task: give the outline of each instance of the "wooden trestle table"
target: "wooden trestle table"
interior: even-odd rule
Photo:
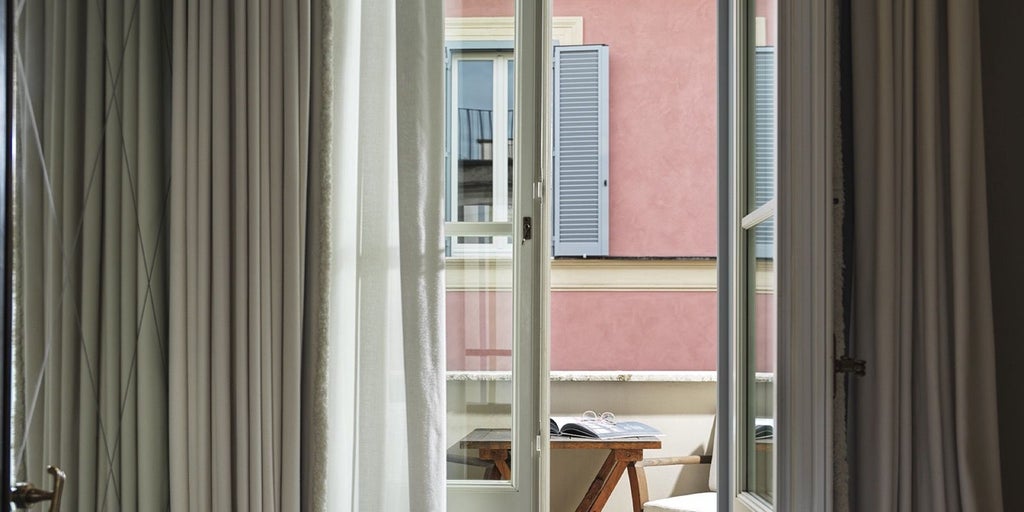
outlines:
[[[551,436],[551,449],[606,449],[610,451],[576,510],[578,512],[597,512],[601,511],[624,472],[643,459],[643,449],[661,449],[661,441],[656,437],[638,437],[606,440],[578,438],[561,436]],[[493,463],[493,467],[489,468],[485,474],[485,478],[497,480],[509,480],[511,471],[510,464],[511,436],[509,429],[481,428],[472,431],[459,442],[460,448],[478,450],[479,458]]]

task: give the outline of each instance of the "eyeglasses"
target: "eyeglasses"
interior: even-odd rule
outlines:
[[[591,421],[596,422],[598,421],[613,424],[615,423],[615,415],[610,412],[604,412],[599,415],[599,414],[592,410],[588,410],[583,413],[582,417],[584,421]]]

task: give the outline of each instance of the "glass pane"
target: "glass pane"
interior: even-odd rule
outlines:
[[[750,492],[774,504],[774,452],[776,352],[775,238],[774,216],[747,231],[747,325],[745,369],[746,386],[745,447],[744,454],[746,481],[740,490]],[[753,212],[775,198],[777,166],[776,44],[777,0],[753,0],[749,5],[749,44],[747,48],[749,100],[748,133],[751,143],[746,183],[747,187],[746,213]]]
[[[493,134],[493,122],[492,109],[494,104],[493,89],[494,78],[493,60],[458,60],[457,65],[458,99],[457,106],[458,110],[459,160],[463,161],[478,160],[491,160],[492,154],[490,144]]]
[[[507,72],[508,82],[507,86],[508,108],[508,137],[511,142],[513,136],[513,118],[512,114],[514,107],[514,77],[515,71],[513,58],[507,61]]]
[[[752,254],[748,260],[748,307],[747,388],[748,410],[746,425],[747,463],[748,482],[745,489],[773,503],[774,469],[775,377],[776,367],[776,305],[773,228],[774,218],[770,218],[747,232]]]
[[[513,170],[514,148],[513,140],[514,138],[514,94],[514,80],[515,72],[513,59],[508,59],[507,64],[507,108],[508,168],[507,184],[508,210],[508,218],[513,218],[513,203],[511,199],[513,196]]]
[[[458,229],[459,222],[493,222],[495,228],[458,233],[452,230],[447,237],[446,290],[447,448],[447,479],[452,480],[509,480],[513,461],[512,403],[514,393],[513,358],[512,246],[508,224],[511,214],[511,155],[513,92],[512,52],[514,0],[445,0],[447,61],[447,164],[446,180],[448,229]],[[485,447],[474,441],[485,437],[491,442]],[[494,31],[493,36],[481,37],[481,30]]]
[[[456,68],[457,98],[455,131],[458,151],[457,190],[455,218],[459,221],[486,222],[493,220],[493,145],[494,65],[492,60],[458,60]],[[490,243],[490,237],[460,237],[460,243]]]
[[[775,24],[775,0],[757,0],[754,19],[753,40],[750,57],[750,72],[751,124],[750,129],[752,160],[748,177],[748,213],[768,202],[774,196],[776,163],[776,63],[774,30]]]
[[[452,76],[452,128],[449,140],[450,150],[455,156],[455,167],[449,172],[450,189],[456,191],[449,199],[449,218],[463,222],[507,222],[512,216],[511,186],[512,182],[512,109],[514,82],[514,71],[510,53],[474,49],[455,52]],[[481,250],[510,250],[505,238],[480,237],[456,237],[455,255],[466,256]]]
[[[509,454],[508,450],[481,450],[466,442],[467,438],[484,434],[510,439],[508,432],[495,432],[495,429],[511,429],[513,331],[512,326],[513,311],[511,287],[512,277],[511,253],[496,252],[487,257],[450,259],[447,265],[446,313],[448,433],[449,458],[448,479],[507,479],[501,472]],[[483,465],[475,458],[490,461],[500,460],[501,464]]]

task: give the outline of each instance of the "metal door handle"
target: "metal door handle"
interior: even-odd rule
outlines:
[[[66,477],[65,472],[58,467],[50,465],[47,470],[53,478],[53,491],[47,491],[35,488],[31,483],[23,482],[16,483],[11,486],[11,502],[17,509],[26,509],[36,503],[43,501],[50,501],[49,512],[59,512],[62,493]]]

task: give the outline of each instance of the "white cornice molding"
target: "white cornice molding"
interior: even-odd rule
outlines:
[[[552,291],[697,291],[712,292],[717,289],[716,261],[711,260],[589,260],[553,260],[551,269]]]
[[[449,41],[510,41],[514,39],[514,22],[512,17],[450,17],[445,19],[445,39]],[[557,16],[552,18],[552,39],[562,45],[583,45],[583,16]]]
[[[718,372],[712,371],[644,371],[625,370],[615,371],[595,371],[576,370],[572,371],[550,371],[549,382],[616,382],[625,383],[636,382],[659,383],[715,383]],[[463,371],[447,371],[446,375],[449,382],[498,382],[511,380],[511,372],[505,371],[477,371],[465,370]]]
[[[648,260],[560,259],[551,261],[551,290],[557,292],[588,291],[670,291],[713,292],[717,290],[716,260]],[[509,290],[511,285],[511,260],[504,259],[449,258],[446,262],[446,282],[448,291]],[[770,290],[775,285],[766,281],[762,284],[759,279],[759,291]],[[758,271],[759,278],[771,277],[773,273]],[[759,271],[765,265],[758,263]]]
[[[559,259],[551,261],[551,292],[607,291],[690,292],[717,292],[717,262],[713,259],[682,260],[590,259]],[[511,289],[511,259],[465,258],[449,258],[446,262],[446,282],[448,291],[506,291]],[[775,289],[774,261],[768,260],[758,260],[756,275],[756,291],[760,294],[772,293]]]

